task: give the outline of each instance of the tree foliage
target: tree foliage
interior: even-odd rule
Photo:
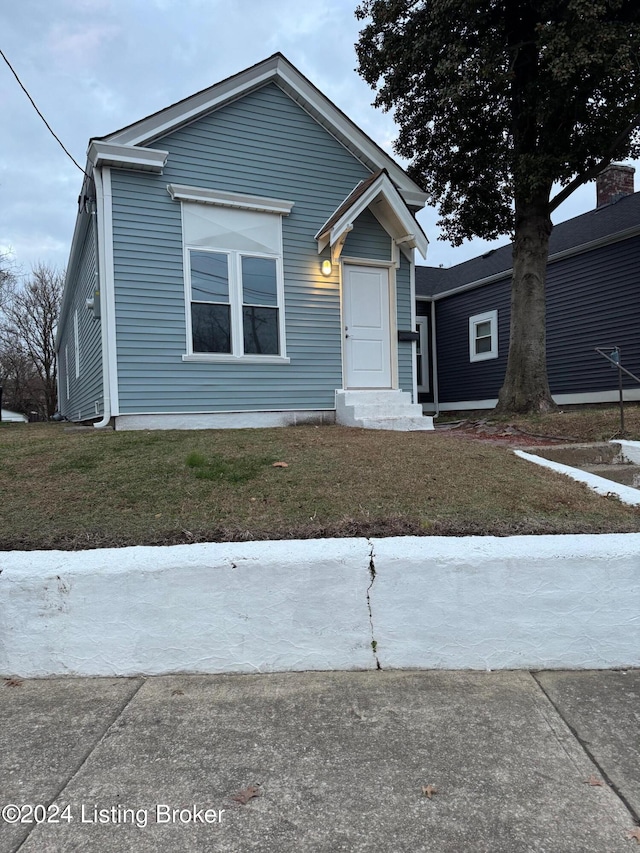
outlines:
[[[5,290],[0,329],[0,371],[6,384],[6,405],[12,401],[16,409],[27,412],[34,407],[42,417],[52,417],[57,407],[55,336],[64,281],[63,273],[43,264],[37,264],[30,275],[22,282],[15,275]]]
[[[409,171],[439,209],[443,237],[456,244],[475,236],[492,239],[509,232],[514,238],[514,281],[510,353],[506,379],[505,408],[524,410],[552,406],[544,362],[544,283],[552,211],[581,184],[592,179],[613,160],[640,156],[640,4],[635,0],[508,0],[364,0],[355,12],[358,18],[366,22],[356,46],[361,76],[377,91],[375,106],[393,110],[399,129],[396,152],[412,161]],[[522,299],[532,300],[536,328],[528,333]],[[524,392],[515,399],[513,383],[517,380]],[[560,184],[561,190],[551,199],[553,184]]]

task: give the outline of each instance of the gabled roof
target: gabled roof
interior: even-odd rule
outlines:
[[[571,254],[576,254],[616,240],[640,234],[640,192],[623,197],[615,202],[590,211],[554,226],[550,237],[549,252],[549,262],[554,261]],[[513,242],[449,268],[439,268],[424,266],[416,266],[416,295],[426,297],[440,297],[452,291],[470,288],[505,277],[511,273]]]
[[[421,189],[393,159],[361,130],[280,53],[276,53],[263,61],[206,89],[136,122],[99,139],[102,143],[107,142],[122,146],[147,146],[171,132],[271,82],[275,83],[324,127],[373,172],[386,169],[407,204],[417,208],[424,207],[426,195]]]
[[[344,242],[356,219],[368,207],[390,236],[402,247],[409,249],[416,248],[425,258],[428,243],[428,239],[384,168],[360,182],[341,204],[314,237],[318,242],[318,252],[322,251],[329,245],[332,250],[332,259],[335,263]]]

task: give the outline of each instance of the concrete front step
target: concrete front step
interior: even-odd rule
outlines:
[[[399,405],[392,402],[386,402],[378,404],[370,404],[354,405],[347,407],[353,410],[358,418],[400,417],[399,416],[419,418],[423,415],[422,408],[419,404],[405,403]]]
[[[365,390],[343,390],[341,389],[336,391],[336,399],[340,398],[345,405],[370,405],[384,403],[392,401],[399,405],[406,404],[412,404],[411,395],[407,392],[399,390],[383,389]]]
[[[401,416],[397,417],[366,418],[357,419],[354,425],[366,429],[372,429],[402,431],[421,431],[434,430],[433,422],[433,418],[429,416],[412,417],[410,416],[406,417]]]
[[[423,416],[421,405],[411,403],[411,394],[397,390],[374,390],[352,391],[337,390],[336,395],[336,421],[340,424],[368,429],[376,429],[402,431],[433,430],[433,417]]]

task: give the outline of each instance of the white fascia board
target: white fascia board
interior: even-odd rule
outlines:
[[[424,207],[428,197],[397,163],[281,55],[276,54],[263,62],[161,111],[106,137],[107,141],[130,145],[147,144],[242,96],[271,82],[275,83],[329,132],[357,158],[373,171],[385,168],[397,184],[406,203],[418,209]]]
[[[169,153],[165,151],[135,148],[132,146],[94,140],[90,144],[88,151],[88,158],[92,166],[98,167],[103,166],[148,171],[160,174],[166,163]]]
[[[168,184],[167,189],[173,200],[197,202],[225,207],[288,215],[293,207],[295,202],[270,198],[182,185]]]
[[[384,173],[356,200],[330,230],[328,237],[324,225],[314,238],[318,241],[319,253],[328,245],[335,245],[353,225],[358,216],[373,204],[380,195],[386,203],[387,210],[392,216],[384,216],[385,222],[381,222],[393,238],[413,248],[417,248],[424,257],[427,251],[428,239],[408,209],[401,195],[392,182]],[[380,219],[373,206],[371,211]]]

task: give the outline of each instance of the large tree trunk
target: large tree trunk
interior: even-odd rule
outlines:
[[[510,340],[507,367],[496,410],[500,413],[517,413],[548,412],[556,408],[551,396],[548,382],[546,363],[545,286],[549,239],[552,227],[548,209],[548,198],[535,203],[516,204],[516,229],[513,256],[513,271],[511,305]]]

